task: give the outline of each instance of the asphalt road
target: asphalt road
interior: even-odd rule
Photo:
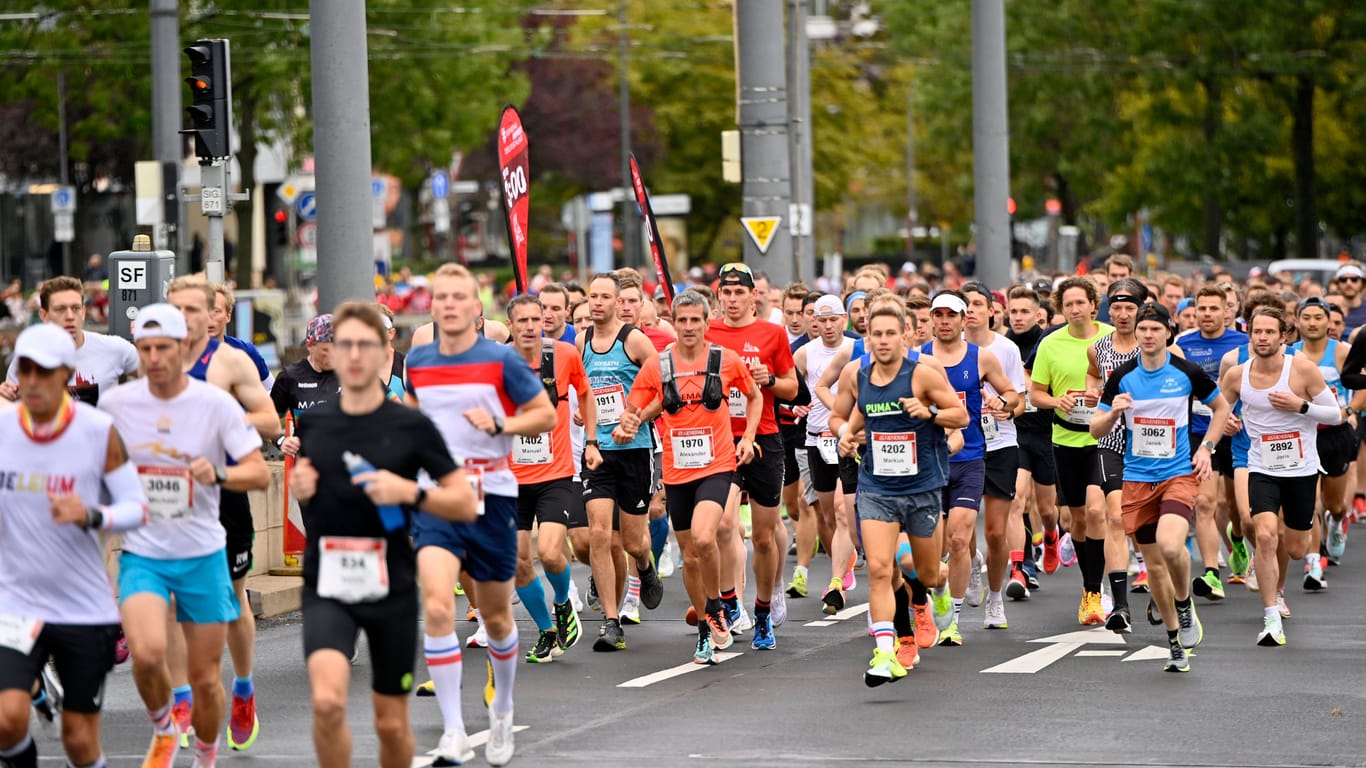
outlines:
[[[1083,634],[1074,617],[1081,587],[1074,567],[1048,577],[1028,602],[1007,604],[1008,631],[981,630],[982,608],[964,608],[964,647],[922,650],[921,663],[904,681],[870,690],[861,677],[873,646],[865,619],[866,585],[861,581],[837,621],[821,615],[818,597],[789,601],[790,619],[778,631],[778,650],[757,653],[738,640],[729,659],[712,668],[690,664],[695,631],[681,620],[686,604],[679,575],[666,580],[664,603],[627,631],[629,650],[608,655],[591,652],[598,621],[585,621],[585,640],[553,664],[518,667],[516,765],[698,765],[779,766],[844,764],[1190,766],[1366,765],[1366,570],[1353,556],[1366,548],[1359,542],[1340,567],[1329,569],[1329,590],[1305,594],[1295,578],[1286,593],[1294,616],[1286,622],[1288,646],[1264,649],[1254,644],[1262,619],[1258,597],[1235,585],[1219,604],[1196,600],[1206,633],[1187,675],[1162,672],[1164,633],[1139,618],[1132,635],[1122,639],[1101,629]],[[257,646],[257,682],[262,734],[249,753],[221,753],[220,765],[312,765],[311,720],[297,614],[262,623]],[[113,673],[107,691],[103,738],[111,766],[140,766],[150,728],[126,664]],[[349,700],[356,765],[374,765],[377,746],[370,723],[367,663],[356,666]],[[465,654],[467,728],[477,739],[488,723],[480,701],[484,650]],[[433,698],[411,702],[420,766],[440,736],[440,717]],[[39,741],[43,764],[60,764],[60,743],[48,736]],[[534,639],[534,628],[523,612],[520,628],[524,653]],[[812,583],[828,572],[828,560],[816,559]],[[1134,596],[1135,615],[1141,617],[1147,596]],[[586,588],[587,570],[575,565],[576,580]],[[183,750],[178,764],[189,766],[192,756]],[[462,640],[473,632],[473,624],[460,627]],[[1366,525],[1354,531],[1366,542]]]

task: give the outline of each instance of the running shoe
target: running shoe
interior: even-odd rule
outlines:
[[[1008,628],[1003,601],[999,600],[987,600],[984,615],[984,623],[983,625],[985,629],[1004,629]]]
[[[907,671],[897,659],[895,654],[876,649],[864,675],[865,686],[876,687],[885,683],[898,681],[907,675]]]
[[[1146,611],[1146,617],[1149,624],[1154,626],[1161,625],[1163,621],[1153,601],[1150,598]]]
[[[1236,541],[1233,538],[1232,523],[1226,525],[1226,533],[1231,543],[1229,562],[1230,569],[1235,576],[1246,578],[1250,565],[1250,559],[1246,540]]]
[[[466,646],[472,648],[488,648],[488,640],[487,631],[481,622],[476,631],[466,639]]]
[[[831,580],[830,584],[822,596],[823,607],[822,610],[825,615],[833,615],[845,607],[845,596],[842,588],[840,579],[836,578]]]
[[[704,665],[711,665],[716,663],[715,658],[715,653],[712,646],[710,633],[699,633],[693,660],[695,664]]]
[[[841,580],[841,586],[844,591],[850,591],[856,588],[857,584],[857,579],[855,573],[854,564],[856,560],[854,556],[851,556],[848,567],[845,572]]]
[[[1149,593],[1149,588],[1148,581],[1149,577],[1146,568],[1138,572],[1131,585],[1129,591],[1132,593]]]
[[[1129,607],[1121,606],[1110,613],[1106,621],[1105,625],[1107,629],[1118,634],[1128,634],[1132,632],[1132,627]]]
[[[1005,595],[1013,600],[1017,601],[1026,599],[1030,597],[1030,592],[1026,582],[1025,575],[1021,568],[1017,568],[1012,571],[1005,589]]]
[[[415,691],[415,695],[419,697],[435,697],[435,688],[433,680],[429,680],[416,687]]]
[[[1327,529],[1328,533],[1326,544],[1328,554],[1334,561],[1339,561],[1343,556],[1347,539],[1347,530],[1348,524],[1346,519],[1334,522],[1330,516],[1326,516]]]
[[[619,610],[619,616],[622,624],[637,625],[641,624],[639,615],[641,602],[640,598],[629,595],[623,600]]]
[[[1111,596],[1108,582],[1102,584],[1102,589],[1100,593],[1100,614],[1107,617],[1112,611],[1114,607],[1113,597]]]
[[[433,766],[461,766],[475,759],[475,753],[469,743],[469,739],[463,728],[445,730],[436,749],[435,757],[432,763]]]
[[[124,633],[120,630],[119,638],[116,644],[115,655],[115,664],[120,665],[128,661],[130,657],[130,653]]]
[[[1246,577],[1246,585],[1248,590],[1254,593],[1259,592],[1259,586],[1255,566],[1255,554],[1254,552]]]
[[[514,755],[515,743],[513,712],[500,715],[489,710],[489,735],[485,753],[486,759],[490,766],[502,766],[510,762]]]
[[[600,628],[599,636],[592,649],[597,652],[610,652],[626,649],[626,639],[618,619],[605,619]]]
[[[776,638],[774,634],[770,615],[758,615],[754,620],[753,625],[754,633],[751,644],[753,650],[772,650],[776,648]]]
[[[966,604],[972,607],[976,607],[981,605],[985,593],[983,574],[986,566],[979,553],[974,553],[970,566],[969,582],[964,596]]]
[[[525,655],[525,661],[529,663],[549,663],[564,652],[558,646],[557,634],[556,630],[546,630],[539,633],[537,641],[531,650]]]
[[[914,637],[920,648],[931,648],[936,642],[939,630],[935,623],[929,603],[921,604],[912,604],[912,609],[914,625]]]
[[[235,751],[245,751],[253,745],[259,733],[259,724],[253,691],[251,696],[243,697],[232,695],[228,739],[230,748]]]
[[[937,635],[939,631],[946,630],[953,621],[953,608],[951,595],[946,585],[938,590],[931,590],[930,594],[931,598],[932,612]]]
[[[899,663],[908,671],[912,670],[919,661],[919,648],[915,637],[898,637],[895,655]]]
[[[1062,566],[1067,567],[1075,565],[1077,561],[1074,542],[1069,533],[1064,533],[1059,540],[1058,547],[1058,561]]]
[[[1358,519],[1366,518],[1366,497],[1359,495],[1353,497],[1352,505],[1353,511]]]
[[[1305,574],[1303,582],[1303,588],[1307,591],[1320,591],[1326,588],[1326,579],[1323,572],[1321,560],[1312,565],[1306,564]]]
[[[477,622],[479,619],[479,614],[477,609],[470,605],[467,610],[466,617],[466,622]]]
[[[673,576],[676,567],[672,549],[673,549],[672,541],[667,541],[660,557],[657,568],[660,578],[669,578]]]
[[[853,570],[863,570],[866,566],[865,554],[862,548],[856,548]]]
[[[639,571],[640,589],[639,602],[648,609],[653,610],[657,608],[662,600],[664,589],[662,581],[652,562],[648,567]]]
[[[781,626],[785,623],[787,617],[786,594],[781,588],[774,590],[771,596],[771,616],[772,624],[775,628]]]
[[[1164,665],[1164,671],[1178,673],[1190,672],[1189,655],[1186,649],[1180,642],[1170,644],[1170,656]]]
[[[1032,560],[1027,559],[1024,563],[1022,568],[1026,581],[1026,585],[1031,591],[1040,589],[1040,583],[1038,579],[1038,565]]]
[[[1078,623],[1083,626],[1090,626],[1103,624],[1105,620],[1101,612],[1099,593],[1084,592],[1078,607]]]
[[[190,744],[190,737],[193,732],[192,717],[192,704],[188,701],[173,705],[172,716],[179,733],[180,748],[188,748]]]
[[[1286,638],[1283,628],[1282,620],[1278,617],[1264,617],[1264,626],[1258,637],[1257,642],[1259,646],[1269,647],[1282,646],[1286,645]]]
[[[483,703],[486,709],[490,708],[496,694],[495,680],[491,663],[491,659],[486,658],[486,682],[482,692],[482,697]]]
[[[601,601],[594,578],[590,574],[587,603],[590,610],[601,613],[603,609]]]
[[[744,606],[737,603],[737,607],[735,611],[728,611],[728,617],[732,634],[738,634],[753,629],[754,623]]]
[[[808,586],[807,577],[805,573],[799,570],[795,570],[786,590],[787,595],[794,598],[805,598],[808,594]]]
[[[1176,607],[1179,627],[1179,639],[1182,646],[1188,649],[1192,649],[1200,645],[1203,639],[1203,626],[1197,614],[1193,600],[1183,609],[1178,603]]]
[[[582,612],[584,609],[584,604],[579,592],[576,582],[571,580],[569,591],[569,602],[573,605],[576,612]]]
[[[1284,590],[1280,589],[1277,593],[1277,598],[1276,602],[1278,613],[1282,619],[1287,619],[1291,617],[1291,612],[1285,599]]]
[[[457,597],[461,597],[465,596],[465,592],[463,586],[457,581],[453,588],[453,592]]]
[[[1060,541],[1056,531],[1044,532],[1043,560],[1043,569],[1046,574],[1053,574],[1058,570],[1061,564]]]
[[[723,608],[719,610],[707,612],[705,617],[710,630],[713,647],[719,650],[724,650],[733,644],[733,636]]]
[[[572,647],[578,642],[581,632],[578,614],[570,600],[564,603],[553,605],[553,611],[556,628],[556,638],[561,650],[567,650]]]
[[[963,646],[963,637],[958,627],[958,623],[955,621],[950,624],[948,628],[940,633],[937,645],[951,647]]]
[[[175,733],[161,734],[154,733],[151,744],[142,764],[143,768],[172,768],[177,754],[176,737]]]
[[[1213,601],[1223,600],[1225,596],[1225,591],[1221,580],[1215,571],[1207,570],[1202,574],[1192,580],[1192,594]]]

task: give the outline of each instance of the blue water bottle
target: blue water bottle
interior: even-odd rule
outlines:
[[[388,504],[386,505],[377,505],[380,518],[386,532],[393,532],[405,527],[406,518],[402,509],[397,505]],[[354,453],[348,451],[343,453],[342,457],[347,470],[353,478],[359,474],[376,471],[375,467],[364,458]]]

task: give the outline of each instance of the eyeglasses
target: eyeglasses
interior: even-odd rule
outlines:
[[[724,265],[719,269],[719,274],[723,275],[732,271],[737,271],[752,276],[752,271],[747,265],[741,262],[732,262]]]
[[[344,354],[348,354],[356,350],[363,352],[372,352],[380,348],[380,342],[373,340],[337,340],[333,342],[334,348]]]

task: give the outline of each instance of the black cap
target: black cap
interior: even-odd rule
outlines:
[[[1054,290],[1054,285],[1052,281],[1045,278],[1042,278],[1033,282],[1030,287],[1037,293],[1046,293],[1051,294]]]
[[[1313,307],[1321,309],[1326,315],[1331,314],[1330,304],[1320,296],[1312,296],[1306,298],[1299,302],[1296,314],[1302,313],[1305,309]]]

